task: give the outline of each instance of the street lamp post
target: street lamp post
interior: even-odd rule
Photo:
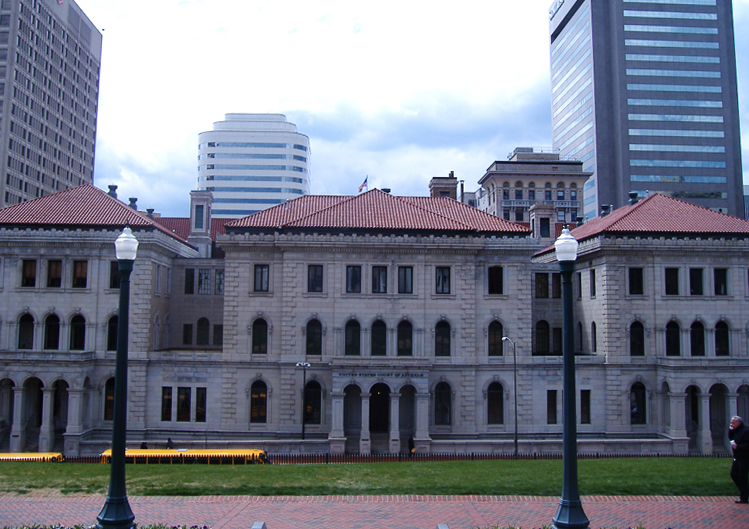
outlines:
[[[295,364],[297,368],[303,368],[303,382],[302,393],[303,391],[302,400],[302,432],[301,430],[302,440],[306,439],[305,438],[306,408],[306,372],[307,368],[311,367],[311,364],[307,362],[299,362]]]
[[[513,367],[514,389],[514,458],[518,460],[518,408],[517,397],[518,393],[517,388],[517,370],[516,349],[515,342],[505,335],[501,341],[511,343],[513,348]]]
[[[577,254],[578,242],[570,233],[569,228],[565,225],[561,234],[555,243],[556,256],[559,263],[562,280],[563,320],[563,487],[558,509],[553,519],[553,529],[579,528],[587,528],[590,523],[583,510],[578,491],[577,460],[575,375],[572,275]]]
[[[134,521],[135,517],[129,505],[126,491],[125,468],[126,432],[127,422],[126,414],[127,394],[128,342],[128,323],[130,280],[133,264],[137,254],[138,243],[128,224],[115,242],[116,254],[120,276],[120,287],[115,374],[115,382],[111,455],[110,483],[107,498],[104,506],[97,517],[98,527],[106,529],[127,529],[135,527]]]

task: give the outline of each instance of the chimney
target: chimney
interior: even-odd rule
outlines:
[[[450,171],[448,177],[451,178],[455,178],[454,173],[454,171]]]
[[[137,197],[130,197],[129,200],[129,207],[137,211],[137,206],[136,201],[137,203]]]
[[[607,216],[610,212],[611,205],[607,205],[603,204],[601,206],[601,210],[600,217]]]
[[[117,194],[116,191],[118,186],[116,185],[108,185],[109,191],[107,194],[112,197],[116,199],[117,198]]]
[[[635,191],[630,191],[628,195],[629,195],[629,198],[628,205],[633,205],[637,203],[638,201],[638,193]]]
[[[154,219],[153,212],[154,214],[154,208],[149,208],[146,210],[148,218],[152,220]]]

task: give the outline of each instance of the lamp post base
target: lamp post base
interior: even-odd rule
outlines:
[[[583,529],[588,527],[590,523],[583,510],[581,500],[566,500],[562,499],[559,503],[559,507],[553,519],[552,529]]]
[[[97,517],[97,527],[101,529],[130,529],[135,528],[134,519],[135,517],[129,505],[127,496],[118,498],[107,497],[106,503]]]

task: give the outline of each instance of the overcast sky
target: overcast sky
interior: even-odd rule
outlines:
[[[127,0],[75,0],[103,34],[103,43],[94,183],[105,191],[110,183],[118,185],[119,199],[137,197],[139,209],[153,208],[164,216],[188,216],[189,192],[197,187],[197,136],[229,113],[282,113],[311,139],[311,192],[315,194],[354,194],[367,175],[370,189],[388,187],[397,195],[427,195],[430,177],[447,176],[451,169],[470,191],[494,160],[504,160],[516,146],[551,147],[548,29],[549,0],[468,0],[444,5],[412,0],[368,2],[345,1]],[[745,182],[749,184],[749,31],[736,34]],[[749,28],[749,0],[734,0],[735,28]]]

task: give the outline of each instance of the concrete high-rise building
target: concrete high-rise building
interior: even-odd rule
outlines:
[[[553,144],[563,158],[572,157],[584,161],[584,169],[594,173],[584,187],[584,214],[589,217],[596,216],[605,203],[619,208],[627,203],[629,192],[659,192],[737,216],[743,216],[742,174],[732,0],[556,0],[550,10],[550,56],[552,83]]]
[[[225,120],[214,123],[213,130],[199,134],[198,177],[198,190],[207,190],[213,192],[213,208],[212,215],[216,218],[240,218],[309,193],[310,186],[309,155],[309,138],[297,132],[297,126],[286,121],[286,116],[279,114],[235,114],[225,114]]]
[[[93,183],[93,177],[102,35],[73,0],[1,0],[0,9],[0,136],[0,206],[11,205],[86,183]]]

